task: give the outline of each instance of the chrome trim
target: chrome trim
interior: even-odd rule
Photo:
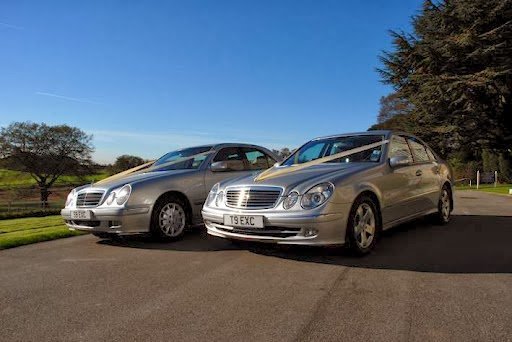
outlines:
[[[232,187],[227,187],[224,191],[224,202],[226,206],[230,208],[251,210],[264,209],[270,209],[276,207],[283,194],[283,187],[267,186],[234,186]]]
[[[78,208],[93,208],[99,206],[102,202],[106,193],[105,190],[91,189],[87,189],[86,191],[82,191],[77,193],[75,201],[75,206]],[[95,197],[88,199],[88,195],[93,195],[91,194],[95,194]],[[80,197],[84,197],[81,200]],[[100,195],[99,197],[98,199],[98,195]]]

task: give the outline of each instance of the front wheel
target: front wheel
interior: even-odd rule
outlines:
[[[371,198],[367,196],[362,196],[355,201],[349,214],[347,230],[347,238],[348,246],[352,253],[359,256],[367,254],[374,248],[377,241],[377,236],[380,228],[380,224],[377,206]]]
[[[188,222],[185,203],[179,198],[174,196],[166,196],[157,202],[153,210],[150,231],[152,236],[160,240],[177,240],[182,237]]]

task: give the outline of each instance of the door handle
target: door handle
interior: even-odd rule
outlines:
[[[421,176],[422,175],[422,171],[421,170],[417,170],[416,172],[416,176]]]

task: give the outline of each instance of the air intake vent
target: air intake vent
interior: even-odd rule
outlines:
[[[96,191],[94,192],[88,192],[80,193],[77,195],[77,199],[76,206],[79,207],[95,207],[99,205],[104,194],[104,192]]]
[[[259,188],[250,188],[228,189],[226,193],[226,204],[228,207],[244,209],[264,209],[273,208],[277,203],[282,191],[281,188],[273,187],[261,187]]]

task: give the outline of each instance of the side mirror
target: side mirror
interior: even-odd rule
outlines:
[[[211,164],[210,169],[213,172],[222,172],[229,171],[228,165],[226,161],[219,161]]]
[[[402,166],[406,166],[410,164],[411,162],[410,158],[406,156],[396,156],[389,159],[389,164],[391,168],[397,168]]]

